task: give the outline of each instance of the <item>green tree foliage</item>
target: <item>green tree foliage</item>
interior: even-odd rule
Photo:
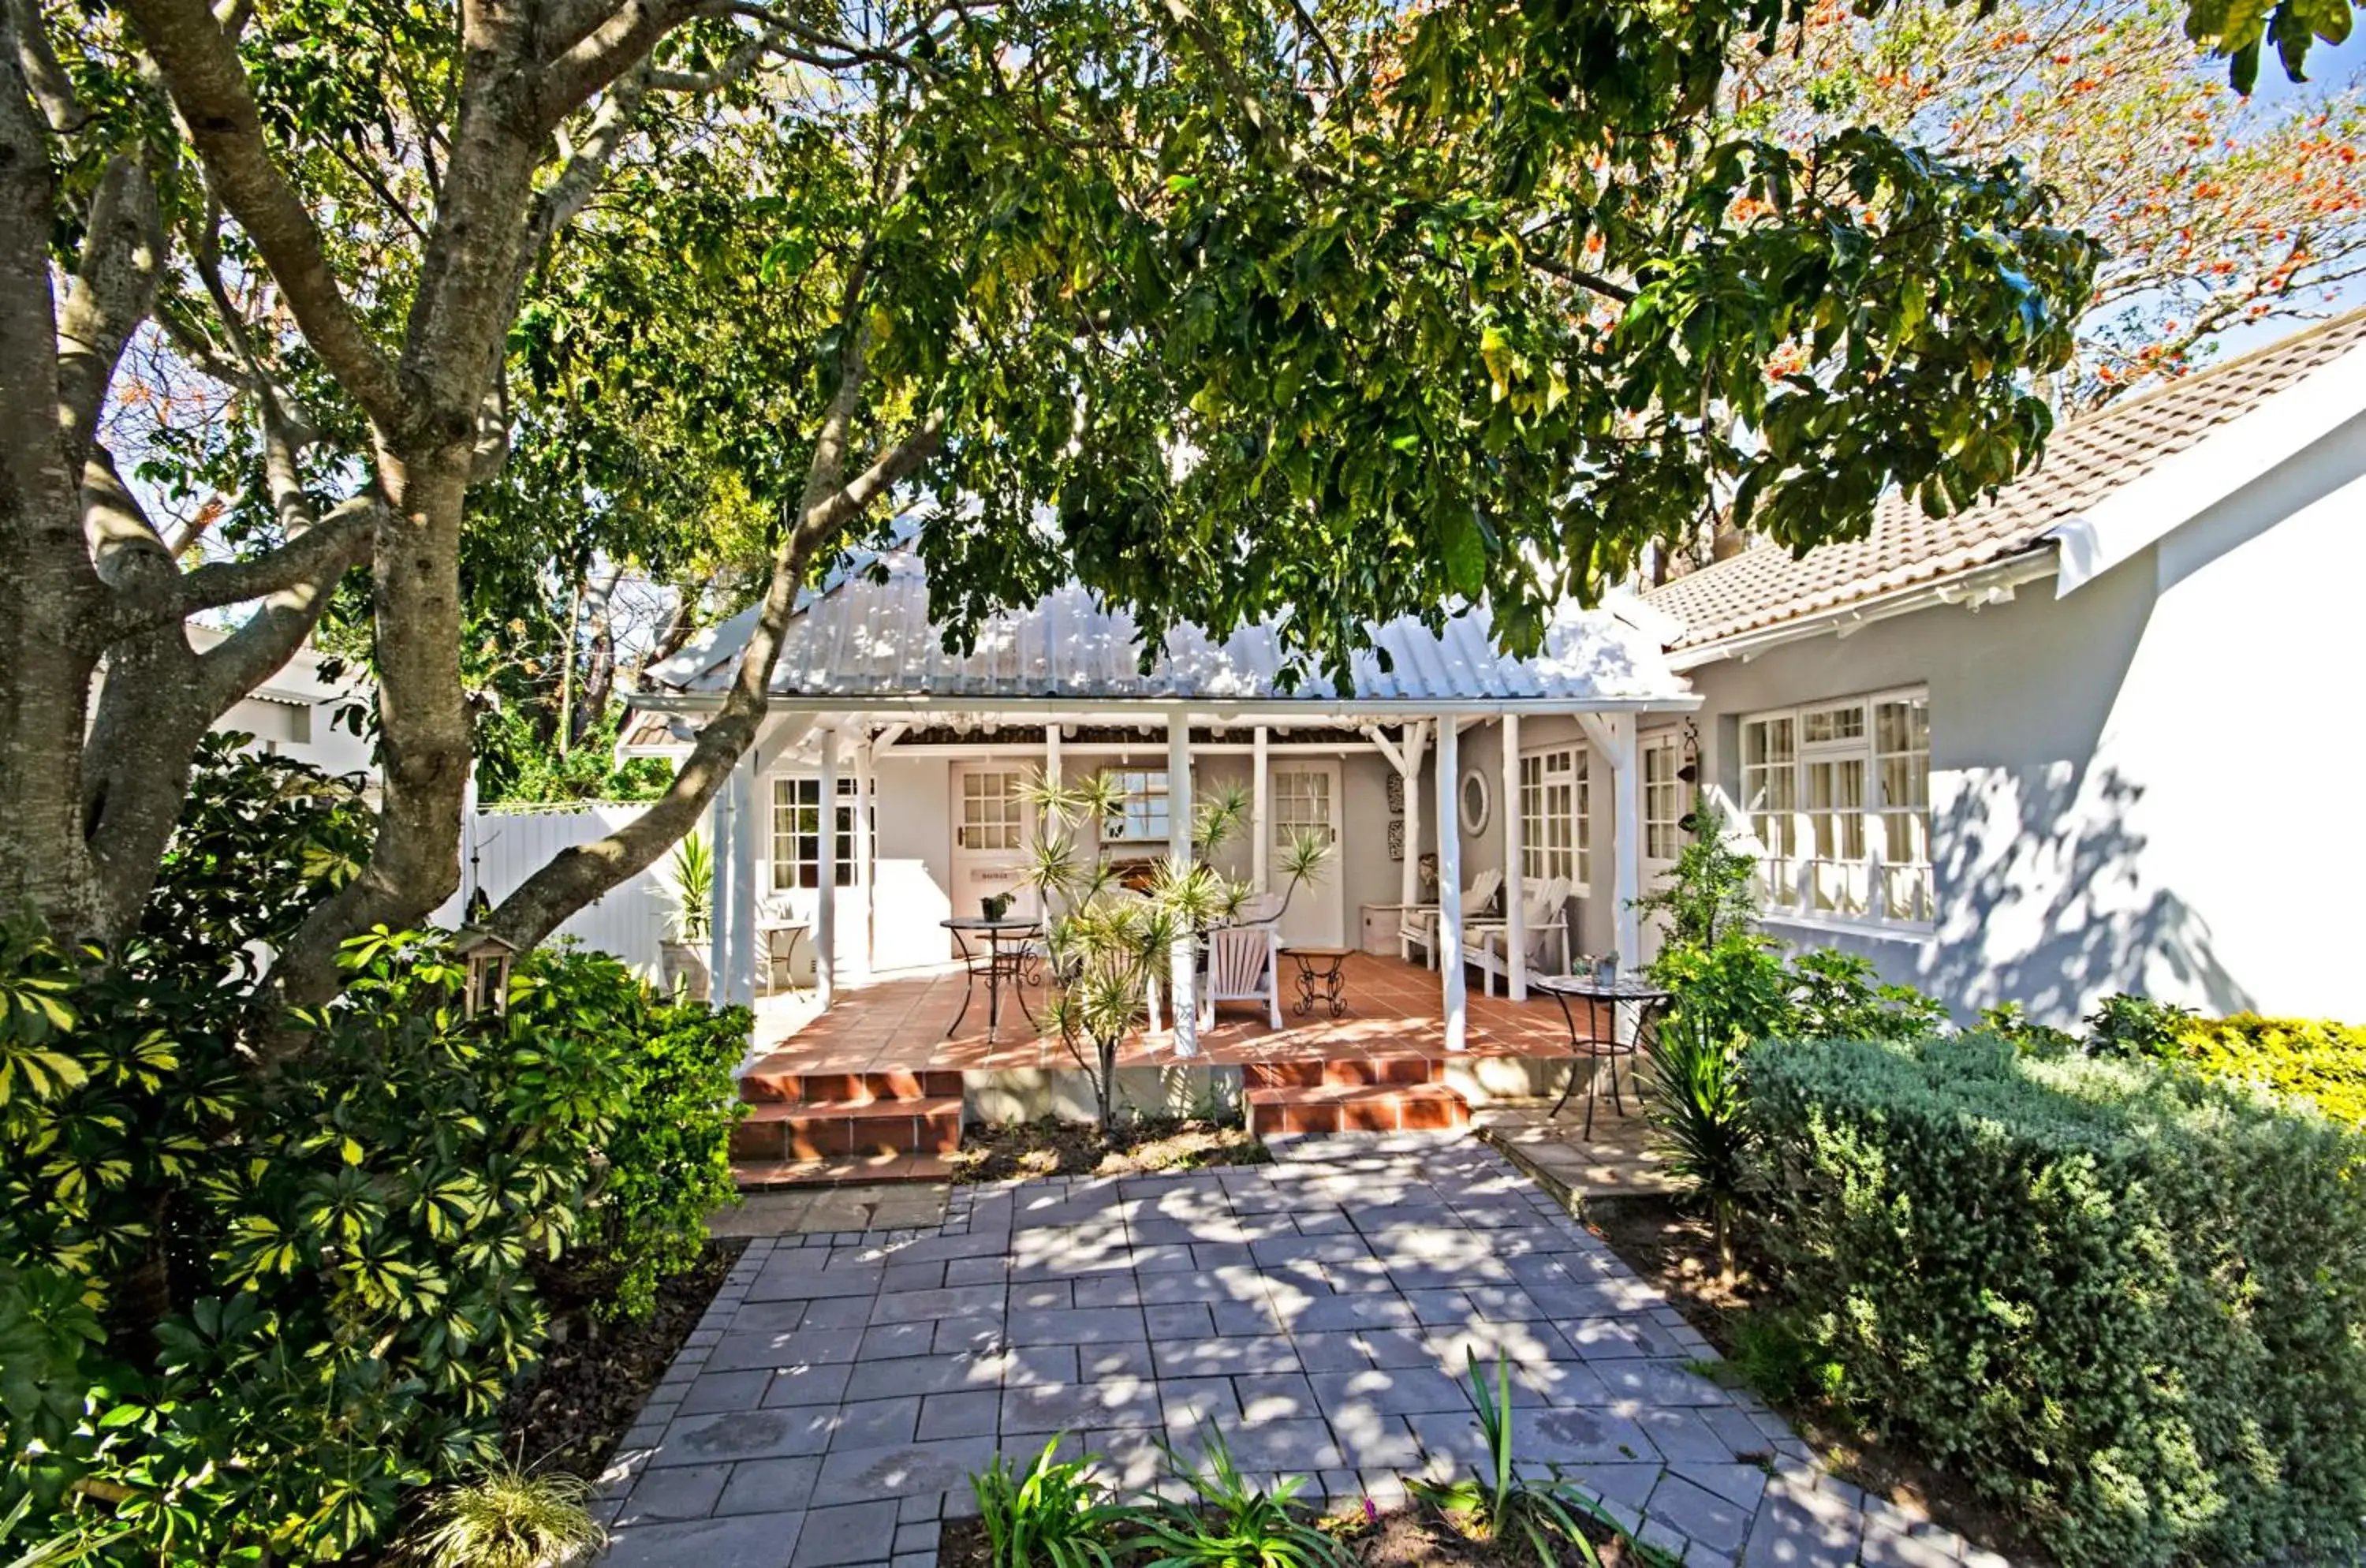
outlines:
[[[142,934],[111,960],[69,953],[21,920],[0,935],[0,1519],[25,1506],[16,1540],[103,1542],[103,1561],[257,1562],[332,1559],[373,1539],[413,1486],[494,1459],[495,1407],[532,1363],[547,1322],[539,1282],[561,1271],[598,1279],[623,1312],[646,1311],[658,1277],[694,1253],[706,1210],[727,1198],[728,1074],[745,1040],[746,1015],[668,1006],[609,958],[564,950],[537,954],[515,974],[506,1012],[464,1016],[464,974],[434,938],[381,931],[349,947],[344,996],[310,1023],[319,1042],[301,1072],[257,1074],[250,1063],[257,945],[276,940],[366,848],[367,817],[334,783],[286,761],[214,755],[175,841]]]

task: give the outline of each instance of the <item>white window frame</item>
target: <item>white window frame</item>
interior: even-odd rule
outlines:
[[[1026,843],[1030,814],[1025,800],[1026,771],[1019,768],[968,768],[958,771],[954,847],[957,852],[981,854],[1019,853]]]
[[[1164,767],[1141,767],[1120,765],[1102,769],[1102,777],[1118,781],[1123,793],[1118,808],[1104,817],[1098,826],[1098,840],[1103,846],[1148,847],[1162,848],[1170,845],[1172,830],[1168,770]],[[1164,825],[1164,831],[1150,831],[1153,822]]]
[[[1740,806],[1761,851],[1761,886],[1770,915],[1779,919],[1922,931],[1935,927],[1935,881],[1930,859],[1930,715],[1928,688],[1912,685],[1808,702],[1789,707],[1749,712],[1739,716]],[[1898,704],[1922,716],[1904,750],[1883,750],[1881,708]],[[1818,806],[1815,784],[1821,769],[1837,780],[1852,763],[1858,771],[1858,799]],[[1883,762],[1907,758],[1905,799],[1892,801]],[[1835,714],[1848,716],[1810,740],[1810,718]],[[1766,744],[1787,725],[1788,756]]]
[[[1639,736],[1638,766],[1643,834],[1640,857],[1647,865],[1669,866],[1680,856],[1685,838],[1681,820],[1689,808],[1690,787],[1678,776],[1684,765],[1682,737],[1675,729],[1662,729]],[[1662,765],[1665,777],[1654,777]]]
[[[817,774],[773,775],[770,830],[765,861],[768,895],[817,890],[819,884],[819,838],[817,822],[820,782]],[[856,806],[856,780],[841,775],[837,781],[838,804],[832,818],[838,842],[835,882],[842,889],[855,886],[854,819]],[[876,864],[876,789],[874,784],[868,825]],[[800,820],[799,812],[815,814]]]
[[[1522,878],[1538,886],[1557,876],[1567,878],[1575,891],[1591,888],[1590,777],[1590,747],[1572,743],[1524,749],[1519,759],[1519,801],[1522,827]]]

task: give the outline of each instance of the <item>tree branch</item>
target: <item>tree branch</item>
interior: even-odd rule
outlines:
[[[164,241],[154,186],[142,162],[120,153],[108,161],[92,201],[84,247],[60,315],[58,330],[59,428],[66,464],[79,469],[87,453],[124,346],[152,308],[163,263]]]
[[[691,16],[697,7],[688,0],[627,0],[547,63],[535,102],[535,119],[538,128],[547,132],[607,85],[645,61],[659,40]]]
[[[54,134],[65,135],[80,128],[84,116],[77,94],[49,38],[38,0],[6,0],[6,9],[16,32],[14,46],[32,96]]]
[[[127,8],[157,65],[206,167],[212,186],[251,237],[309,342],[341,385],[381,428],[391,430],[402,423],[406,401],[397,367],[353,311],[332,270],[320,231],[306,206],[274,158],[263,130],[254,100],[231,40],[204,0],[127,0]]]

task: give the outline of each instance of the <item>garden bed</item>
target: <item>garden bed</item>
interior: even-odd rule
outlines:
[[[1244,1124],[1195,1118],[1142,1118],[1116,1129],[1052,1119],[974,1126],[964,1131],[962,1147],[949,1157],[958,1182],[981,1182],[1077,1175],[1135,1175],[1269,1163],[1270,1154]]]
[[[1741,1325],[1770,1292],[1763,1265],[1743,1247],[1732,1278],[1721,1278],[1710,1223],[1665,1194],[1587,1199],[1581,1217],[1624,1262],[1662,1289],[1676,1310],[1729,1360],[1719,1371],[1727,1379],[1741,1381],[1752,1357]],[[1932,1467],[1899,1445],[1862,1430],[1820,1402],[1783,1397],[1775,1391],[1759,1388],[1836,1475],[2019,1562],[2043,1565],[2053,1559],[2011,1516],[1978,1495],[1966,1481]]]
[[[552,1299],[552,1334],[535,1376],[512,1393],[501,1408],[503,1451],[528,1468],[558,1470],[596,1481],[624,1435],[703,1315],[746,1245],[744,1237],[709,1241],[696,1267],[660,1282],[655,1312],[640,1324],[602,1322],[594,1316],[595,1298]]]
[[[1326,1521],[1324,1528],[1341,1545],[1348,1561],[1361,1568],[1423,1568],[1431,1564],[1449,1564],[1463,1568],[1538,1568],[1537,1552],[1525,1545],[1472,1540],[1433,1508],[1414,1506],[1389,1510],[1369,1519],[1347,1515]],[[947,1522],[940,1543],[939,1568],[992,1568],[992,1556],[983,1524],[974,1518]],[[1607,1527],[1587,1531],[1603,1568],[1643,1568],[1655,1561]],[[1150,1561],[1141,1554],[1117,1554],[1113,1561],[1123,1566]],[[1575,1551],[1563,1553],[1563,1563],[1573,1566],[1583,1561]]]

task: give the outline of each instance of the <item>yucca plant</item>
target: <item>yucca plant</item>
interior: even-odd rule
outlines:
[[[996,1568],[1113,1568],[1108,1542],[1126,1511],[1115,1505],[1095,1472],[1100,1456],[1089,1453],[1067,1461],[1055,1457],[1062,1437],[1054,1436],[1026,1472],[1018,1471],[998,1453],[987,1470],[970,1477]]]
[[[1702,1010],[1681,1008],[1645,1035],[1639,1088],[1655,1144],[1672,1173],[1689,1179],[1708,1206],[1721,1268],[1729,1278],[1735,1266],[1731,1224],[1747,1180],[1754,1133],[1746,1112],[1741,1060],[1743,1042],[1738,1034],[1722,1030]]]
[[[711,931],[714,904],[715,867],[711,848],[703,834],[694,830],[681,839],[669,861],[665,888],[674,906],[669,922],[675,941],[693,944],[706,942]]]
[[[561,1472],[531,1473],[505,1462],[496,1462],[469,1480],[444,1488],[430,1497],[422,1522],[406,1545],[406,1559],[425,1568],[554,1568],[588,1558],[607,1544],[608,1533],[589,1513],[592,1485],[580,1477]]]
[[[1301,1477],[1283,1477],[1270,1492],[1244,1477],[1221,1434],[1203,1429],[1204,1460],[1197,1467],[1187,1463],[1171,1445],[1161,1443],[1171,1471],[1189,1487],[1190,1499],[1158,1498],[1132,1516],[1136,1530],[1125,1545],[1141,1559],[1141,1568],[1345,1568],[1349,1560],[1337,1542],[1292,1511],[1290,1503],[1305,1483]]]
[[[1408,1479],[1407,1487],[1417,1498],[1444,1513],[1462,1516],[1474,1534],[1492,1541],[1532,1549],[1541,1568],[1560,1568],[1565,1551],[1573,1551],[1583,1563],[1601,1568],[1601,1558],[1582,1527],[1582,1520],[1619,1534],[1590,1498],[1553,1471],[1552,1479],[1540,1484],[1521,1478],[1515,1469],[1508,1363],[1498,1356],[1492,1392],[1482,1381],[1475,1354],[1468,1370],[1469,1395],[1483,1436],[1487,1455],[1485,1473],[1446,1482]]]

